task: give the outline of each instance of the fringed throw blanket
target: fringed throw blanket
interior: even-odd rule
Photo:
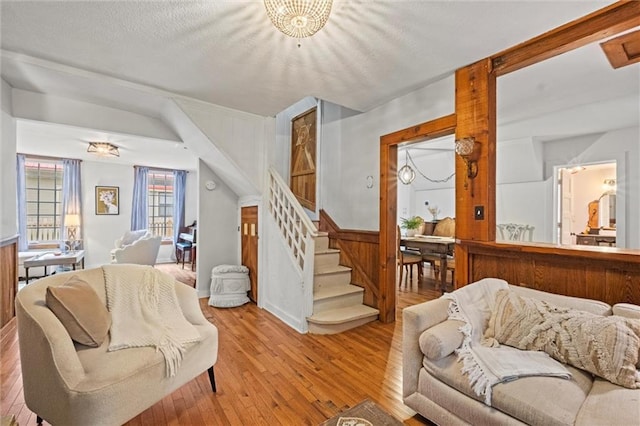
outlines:
[[[540,375],[570,378],[570,373],[560,364],[542,352],[523,351],[505,347],[484,347],[492,342],[482,340],[483,333],[491,316],[494,306],[496,293],[502,289],[508,289],[508,284],[503,280],[487,278],[442,296],[451,300],[449,307],[449,318],[465,322],[460,330],[465,337],[461,346],[457,351],[459,361],[463,362],[462,373],[469,376],[470,385],[478,396],[484,396],[484,403],[491,406],[492,387],[497,384],[525,376]]]
[[[501,290],[496,294],[496,306],[484,336],[503,344],[526,350],[544,351],[554,358],[562,362],[587,371],[611,382],[629,388],[640,388],[640,373],[637,368],[640,346],[640,321],[617,316],[601,316],[578,310],[555,306],[539,300],[520,296],[513,292]]]
[[[194,326],[186,320],[179,305],[175,289],[175,279],[149,266],[133,265],[104,265],[103,270],[106,284],[107,306],[112,315],[111,338],[108,350],[113,351],[127,348],[151,346],[162,353],[165,359],[167,377],[175,376],[176,372],[182,361],[186,344],[201,340],[200,334]]]

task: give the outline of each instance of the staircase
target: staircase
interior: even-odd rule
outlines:
[[[351,284],[351,268],[339,265],[340,250],[328,248],[329,240],[327,232],[318,232],[315,241],[313,300],[313,314],[307,318],[309,326],[309,333],[318,334],[333,334],[342,332],[376,320],[380,311],[363,304],[364,289]]]

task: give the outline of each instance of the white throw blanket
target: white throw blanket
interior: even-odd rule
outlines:
[[[535,375],[552,376],[569,379],[571,375],[560,363],[552,359],[545,352],[531,351],[524,351],[504,346],[498,347],[489,347],[483,346],[483,332],[486,328],[494,306],[496,291],[509,288],[506,281],[492,278],[486,278],[450,293],[446,294],[442,297],[451,300],[449,307],[449,319],[461,320],[465,323],[460,329],[464,336],[463,343],[457,351],[459,361],[463,362],[462,373],[468,375],[470,384],[477,395],[485,397],[485,404],[491,406],[492,388],[496,384],[527,376]]]
[[[127,348],[151,346],[162,353],[165,359],[167,377],[175,376],[176,372],[182,361],[186,344],[201,340],[201,336],[195,327],[186,320],[179,305],[175,289],[175,279],[150,266],[134,265],[104,265],[103,270],[106,284],[107,306],[112,315],[111,338],[108,350],[113,351]]]

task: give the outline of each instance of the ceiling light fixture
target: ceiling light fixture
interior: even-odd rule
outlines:
[[[299,39],[311,36],[324,27],[329,17],[332,5],[332,0],[264,0],[266,11],[274,26],[283,33],[291,37]]]
[[[95,154],[99,156],[106,157],[111,156],[116,157],[120,156],[119,152],[118,147],[110,143],[106,142],[90,142],[88,147],[87,152]]]
[[[405,165],[398,171],[398,175],[399,179],[404,185],[408,185],[412,183],[415,179],[416,175],[415,171],[408,164],[409,160],[408,151],[407,149],[406,152]]]

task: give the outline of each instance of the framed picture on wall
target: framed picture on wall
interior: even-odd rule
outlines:
[[[95,186],[95,209],[96,215],[119,215],[119,187],[109,186]]]

